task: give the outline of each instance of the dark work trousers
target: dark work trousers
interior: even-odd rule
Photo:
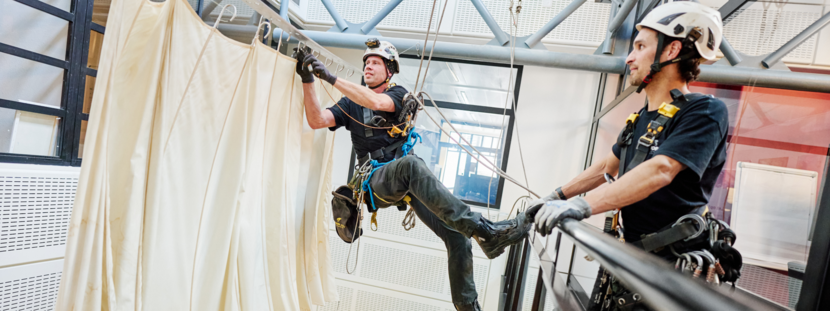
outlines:
[[[378,207],[389,207],[391,203],[401,200],[407,193],[414,199],[418,199],[434,214],[447,225],[467,237],[471,237],[473,230],[481,223],[481,214],[470,210],[469,206],[456,197],[437,179],[422,160],[414,155],[409,155],[391,162],[383,166],[374,173],[370,181],[373,192],[384,201],[374,198],[374,204]],[[371,198],[366,198],[367,203],[371,204]]]
[[[374,173],[370,182],[374,194],[389,202],[399,201],[408,193],[411,198],[410,206],[421,221],[443,240],[448,253],[448,268],[453,304],[468,304],[473,302],[478,298],[474,280],[471,242],[469,238],[474,228],[479,224],[481,217],[480,213],[472,212],[467,205],[453,195],[432,173],[421,159],[414,155],[410,155],[392,162],[380,168]],[[376,198],[374,203],[381,208],[389,206]]]

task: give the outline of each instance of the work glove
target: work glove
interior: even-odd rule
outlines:
[[[303,63],[304,70],[309,70],[306,68],[310,65],[312,67],[312,71],[314,75],[323,80],[328,82],[329,84],[334,85],[338,77],[329,72],[323,63],[317,59],[314,55],[310,54],[306,54]]]
[[[577,197],[566,201],[558,200],[545,201],[535,216],[536,231],[544,236],[551,233],[554,227],[565,218],[569,218],[579,220],[590,217],[592,213],[591,208],[587,202],[582,197]],[[531,205],[531,208],[536,207]]]
[[[543,205],[546,201],[563,200],[559,196],[557,192],[558,191],[554,191],[548,195],[544,197],[533,200],[527,206],[534,207],[532,206]]]
[[[313,74],[309,71],[307,66],[303,66],[303,62],[307,54],[304,49],[300,49],[294,48],[295,54],[295,58],[297,59],[296,68],[295,67],[296,72],[301,78],[302,83],[313,83],[314,79]]]

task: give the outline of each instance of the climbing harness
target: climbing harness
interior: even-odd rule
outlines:
[[[669,91],[674,102],[670,103],[664,103],[659,106],[657,117],[649,123],[646,133],[638,139],[636,147],[636,152],[631,161],[626,163],[628,148],[633,144],[633,133],[637,122],[641,114],[645,111],[646,107],[642,108],[639,112],[631,114],[626,120],[626,125],[620,133],[617,140],[617,144],[620,148],[620,160],[618,178],[643,162],[644,162],[649,152],[657,143],[662,133],[670,124],[674,116],[687,104],[704,96],[710,96],[695,93],[683,94],[677,89]]]

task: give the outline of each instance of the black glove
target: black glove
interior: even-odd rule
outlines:
[[[323,62],[319,61],[314,55],[310,54],[306,54],[303,63],[303,70],[308,70],[309,64],[312,68],[312,71],[316,76],[332,85],[334,85],[337,80],[336,76],[328,71]]]
[[[295,53],[295,57],[297,60],[296,69],[296,73],[301,77],[302,83],[313,83],[314,79],[313,75],[306,66],[303,66],[303,61],[306,55],[308,55],[304,49],[300,49],[294,48]]]

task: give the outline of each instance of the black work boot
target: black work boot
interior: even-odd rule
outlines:
[[[480,225],[475,229],[472,236],[477,242],[485,254],[490,259],[494,259],[503,253],[506,247],[518,243],[528,236],[528,233],[532,226],[532,222],[523,212],[518,214],[515,218],[494,223],[482,217]]]
[[[456,310],[459,311],[480,311],[482,310],[477,300],[469,304],[460,305],[462,304],[456,304],[454,305]]]

